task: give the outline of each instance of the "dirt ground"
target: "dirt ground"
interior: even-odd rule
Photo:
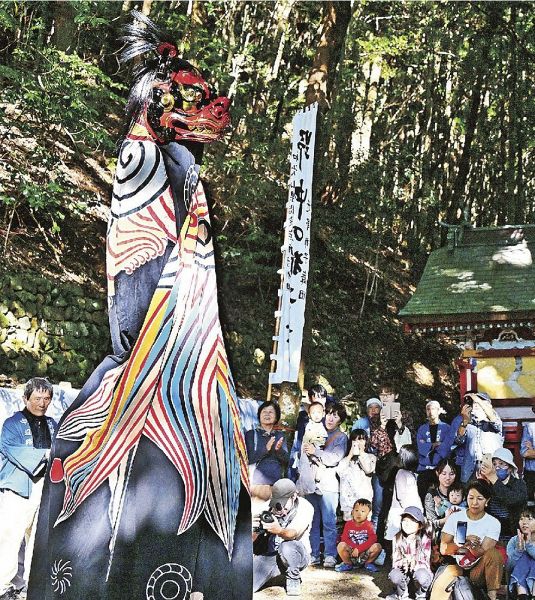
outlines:
[[[374,600],[383,598],[393,590],[387,576],[389,568],[385,565],[377,574],[371,574],[362,569],[357,569],[347,573],[338,573],[331,569],[310,567],[303,571],[301,600]],[[265,600],[286,598],[284,586],[284,578],[274,579],[275,585],[266,588],[254,594],[254,600]]]

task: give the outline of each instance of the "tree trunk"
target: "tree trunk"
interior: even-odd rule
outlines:
[[[362,69],[363,73],[366,78],[366,84],[363,90],[362,104],[355,102],[356,122],[356,126],[351,135],[351,155],[350,168],[354,168],[368,159],[369,155],[372,129],[377,99],[378,85],[381,74],[381,66],[382,60],[380,56],[376,56],[371,63],[367,62]]]
[[[330,106],[330,102],[335,73],[341,54],[351,16],[351,2],[336,2],[329,0],[324,5],[324,15],[321,38],[308,79],[308,84],[305,96],[306,106],[317,101],[321,107]]]
[[[470,168],[471,153],[472,145],[476,131],[476,127],[481,103],[483,80],[484,77],[481,66],[477,72],[476,79],[472,91],[469,111],[466,124],[466,130],[462,152],[452,193],[447,218],[449,223],[453,223],[462,219],[462,211],[464,203],[466,185]]]
[[[143,4],[141,12],[146,16],[150,16],[151,11],[153,2],[153,0],[143,0]]]
[[[52,42],[57,49],[68,53],[72,52],[76,43],[76,35],[77,27],[74,21],[75,13],[73,5],[69,2],[54,2],[54,32],[52,38]]]
[[[270,74],[267,79],[267,82],[277,78],[281,63],[288,33],[290,24],[289,21],[289,17],[296,0],[284,0],[279,7],[278,16],[278,29],[280,32],[280,38],[276,56]]]

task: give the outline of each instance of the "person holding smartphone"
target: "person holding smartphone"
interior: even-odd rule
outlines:
[[[456,563],[447,565],[444,570],[436,579],[433,585],[430,600],[449,600],[451,596],[451,589],[447,589],[457,577],[463,575],[463,571],[468,571],[471,583],[476,587],[485,588],[490,600],[496,600],[497,591],[500,586],[503,573],[503,557],[496,548],[496,544],[499,539],[501,529],[500,521],[485,512],[493,491],[490,484],[482,480],[472,480],[467,486],[467,500],[468,508],[455,512],[448,517],[442,531],[440,549],[441,555],[453,557]]]
[[[386,420],[385,428],[392,442],[395,445],[397,453],[403,445],[412,444],[415,434],[415,429],[412,417],[408,411],[401,409],[401,404],[399,401],[399,394],[393,383],[384,383],[380,386],[379,397],[384,408],[383,415]]]
[[[461,481],[465,483],[479,474],[484,455],[493,453],[497,448],[503,445],[502,428],[502,421],[493,408],[490,396],[483,392],[470,392],[464,396],[461,412],[452,422],[450,429],[449,439],[445,442],[444,447],[455,447],[456,461],[461,471]]]

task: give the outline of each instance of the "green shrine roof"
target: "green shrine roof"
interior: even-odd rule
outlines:
[[[494,228],[472,228],[468,226],[455,226],[449,228],[447,245],[431,253],[421,279],[413,296],[399,314],[411,329],[422,330],[442,330],[472,328],[476,323],[483,327],[497,325],[521,325],[531,326],[535,320],[535,268],[532,253],[535,249],[535,224]]]

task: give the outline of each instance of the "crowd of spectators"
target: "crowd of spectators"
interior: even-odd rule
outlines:
[[[425,414],[417,428],[393,385],[387,384],[365,403],[365,415],[350,423],[344,404],[329,396],[323,386],[313,386],[300,410],[291,448],[280,425],[281,411],[276,401],[263,402],[258,409],[258,425],[244,433],[250,470],[253,521],[254,583],[255,592],[279,574],[285,576],[287,596],[298,596],[301,592],[301,574],[308,566],[331,568],[342,573],[361,568],[373,574],[390,563],[391,592],[387,600],[479,598],[495,599],[504,577],[512,596],[521,600],[534,600],[535,588],[535,421],[525,422],[520,447],[522,474],[510,450],[504,447],[502,423],[487,393],[468,392],[451,424],[443,421],[440,402],[427,400]],[[23,598],[28,569],[19,568],[18,550],[25,538],[27,568],[31,559],[33,534],[43,479],[56,423],[45,415],[53,393],[48,381],[36,378],[29,381],[24,392],[25,408],[3,423],[0,447],[0,599]]]
[[[510,450],[504,447],[502,423],[487,393],[469,392],[464,398],[458,415],[449,423],[442,419],[445,412],[437,400],[428,400],[422,422],[415,424],[393,385],[387,384],[365,403],[365,415],[348,424],[346,408],[318,385],[312,387],[300,410],[290,452],[276,432],[272,440],[252,446],[252,438],[261,434],[263,412],[271,410],[279,420],[280,413],[275,402],[263,402],[258,411],[261,428],[246,433],[254,494],[263,462],[278,465],[271,472],[270,486],[279,472],[289,505],[272,498],[263,506],[275,516],[275,525],[263,525],[254,535],[255,539],[280,540],[270,550],[255,548],[255,566],[276,558],[277,574],[287,574],[287,595],[299,596],[301,572],[309,566],[331,568],[342,573],[362,568],[374,573],[391,562],[389,576],[393,589],[387,600],[423,599],[440,600],[461,597],[485,597],[494,600],[505,579],[513,597],[523,600],[535,598],[535,422],[525,422],[520,450],[523,461],[523,477]],[[308,526],[303,519],[298,532],[281,528],[281,510],[298,511],[310,515]],[[298,566],[290,570],[286,554],[280,550],[288,541],[300,548]],[[255,582],[255,591],[270,579],[263,576]],[[260,516],[252,517],[257,526]]]

